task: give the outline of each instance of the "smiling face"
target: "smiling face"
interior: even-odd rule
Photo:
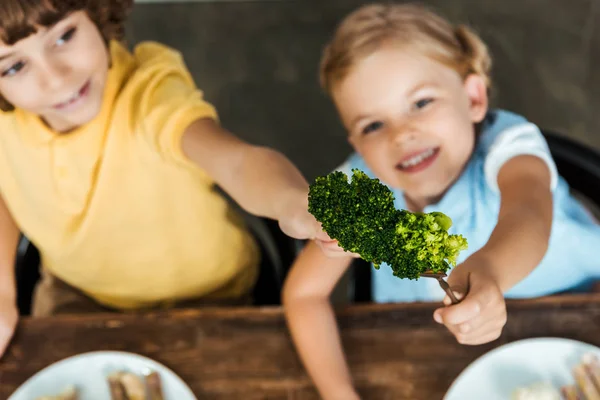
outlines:
[[[76,11],[68,15],[57,23],[49,27],[39,27],[37,32],[11,45],[0,42],[0,94],[15,107],[37,114],[53,129],[60,132],[69,131],[92,120],[100,111],[106,79],[108,74],[109,58],[108,50],[100,31],[84,11]]]
[[[438,200],[458,177],[469,159],[475,144],[474,124],[482,120],[487,110],[487,91],[485,80],[477,75],[469,75],[465,80],[454,70],[426,56],[389,44],[356,63],[346,77],[333,88],[332,95],[340,116],[349,134],[349,141],[379,179],[390,186],[404,191],[406,197],[420,208]]]

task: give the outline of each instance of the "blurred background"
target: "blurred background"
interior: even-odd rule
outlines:
[[[279,0],[245,1],[218,0],[198,1],[137,1],[127,28],[127,39],[130,46],[145,40],[156,40],[179,49],[205,97],[218,108],[223,125],[248,141],[273,147],[287,155],[309,179],[328,172],[342,162],[350,151],[345,139],[345,134],[329,101],[319,88],[317,76],[321,49],[343,16],[367,1],[347,0]],[[494,61],[493,74],[494,84],[493,105],[520,113],[541,127],[569,137],[600,150],[600,0],[423,0],[429,5],[455,22],[467,22],[480,34],[490,47]]]

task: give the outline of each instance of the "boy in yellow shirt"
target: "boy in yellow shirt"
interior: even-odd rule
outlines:
[[[215,109],[203,99],[178,52],[157,43],[142,43],[131,53],[119,42],[125,18],[134,1],[1,0],[0,7],[0,202],[0,356],[4,351],[18,320],[13,266],[19,234],[23,232],[40,251],[44,272],[34,300],[33,315],[50,315],[79,308],[77,304],[60,307],[81,299],[106,309],[125,310],[159,307],[192,299],[242,299],[251,291],[257,275],[258,253],[256,243],[227,201],[214,190],[217,184],[250,213],[278,220],[283,232],[297,238],[327,238],[307,209],[308,184],[296,168],[279,152],[246,144],[219,126]]]

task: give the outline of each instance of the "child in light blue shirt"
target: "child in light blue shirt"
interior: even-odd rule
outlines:
[[[374,299],[379,302],[443,301],[446,306],[434,311],[434,319],[448,329],[460,343],[474,345],[489,342],[499,337],[507,319],[505,297],[532,297],[572,290],[582,290],[592,281],[600,278],[600,260],[596,257],[600,243],[600,229],[582,206],[570,194],[566,183],[558,174],[543,137],[537,127],[520,116],[501,110],[490,110],[488,106],[491,60],[486,46],[478,36],[465,26],[456,26],[423,7],[403,4],[374,4],[361,7],[342,22],[324,52],[321,64],[321,84],[333,100],[355,152],[340,168],[350,174],[352,168],[357,168],[378,179],[394,191],[397,208],[419,212],[442,211],[454,221],[450,232],[465,235],[470,245],[446,279],[461,302],[453,306],[434,279],[402,280],[393,276],[389,267],[384,265],[373,274]],[[283,299],[289,327],[299,354],[323,399],[358,400],[345,361],[329,296],[355,256],[341,250],[335,241],[309,243],[295,262],[285,284]]]
[[[538,127],[520,116],[504,110],[493,110],[488,113],[481,126],[475,150],[461,175],[438,202],[423,207],[423,212],[440,211],[451,217],[454,223],[449,232],[460,234],[468,238],[469,248],[461,253],[457,262],[461,263],[486,244],[497,223],[501,199],[497,181],[499,171],[506,162],[520,155],[532,155],[544,161],[550,173],[550,185],[553,195],[553,213],[551,233],[547,253],[533,272],[505,293],[506,298],[528,298],[569,291],[588,291],[593,282],[600,279],[600,261],[597,256],[597,248],[600,244],[600,227],[589,212],[570,193],[569,186],[558,174],[545,140]],[[422,279],[417,281],[403,280],[394,277],[391,268],[383,264],[381,269],[373,274],[372,289],[374,301],[382,302],[440,301],[444,296],[436,280]],[[359,153],[353,153],[339,169],[350,177],[354,168],[359,169],[376,178]],[[396,199],[396,209],[406,209],[407,205],[401,189],[391,187]]]

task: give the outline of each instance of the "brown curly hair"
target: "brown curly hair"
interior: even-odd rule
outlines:
[[[34,33],[41,27],[50,27],[66,17],[70,13],[77,11],[85,11],[98,28],[107,45],[112,40],[121,40],[124,35],[124,27],[126,19],[133,5],[134,0],[0,0],[0,40],[7,45],[12,45]],[[0,111],[11,111],[15,108],[0,96]]]

